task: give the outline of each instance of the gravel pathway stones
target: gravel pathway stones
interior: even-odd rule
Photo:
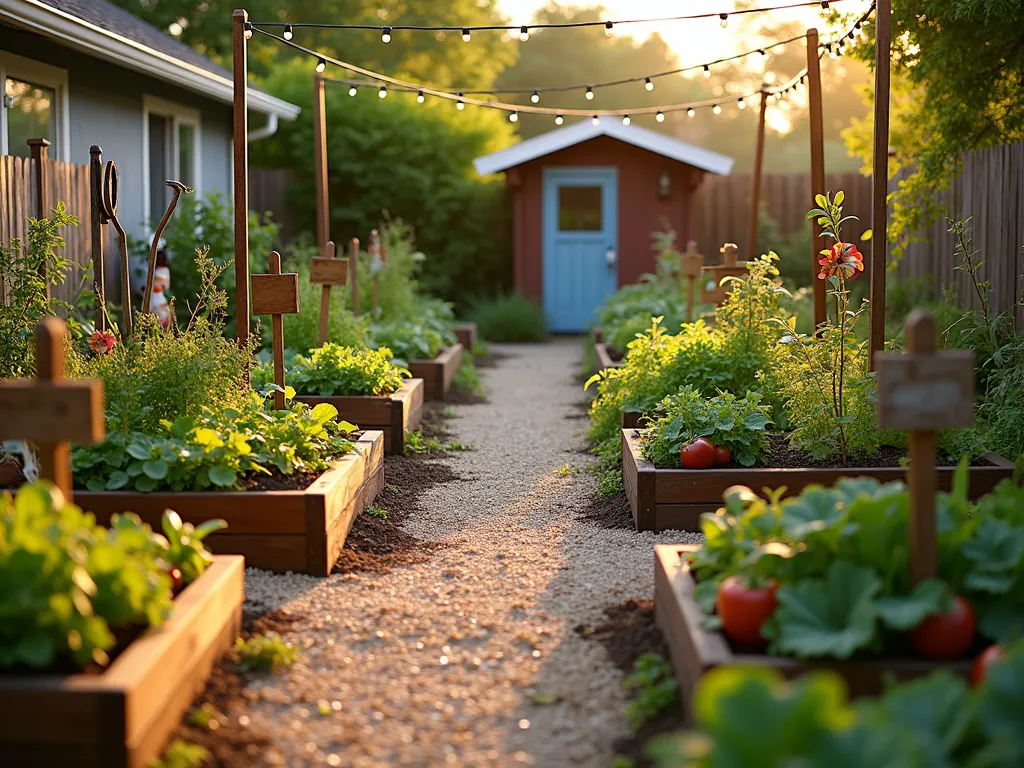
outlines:
[[[594,476],[578,470],[591,460],[577,452],[587,421],[573,418],[583,394],[574,376],[583,352],[578,339],[560,339],[544,345],[495,347],[505,357],[498,368],[482,371],[490,403],[455,407],[454,437],[476,449],[444,458],[461,480],[431,488],[422,499],[424,511],[406,522],[406,531],[421,539],[447,543],[431,559],[382,573],[354,572],[321,579],[298,575],[274,575],[250,569],[246,586],[251,608],[284,610],[300,618],[286,636],[304,648],[301,660],[287,672],[251,684],[252,702],[245,712],[255,729],[270,735],[273,746],[261,756],[266,765],[386,766],[609,766],[614,740],[628,733],[619,673],[600,644],[573,631],[579,625],[602,623],[605,608],[629,598],[653,596],[652,544],[695,539],[691,533],[650,534],[603,527],[582,518],[593,491]]]

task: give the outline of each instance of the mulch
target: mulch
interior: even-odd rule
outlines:
[[[773,433],[768,436],[770,447],[769,452],[759,461],[757,466],[771,468],[886,468],[903,466],[906,459],[906,453],[904,449],[891,446],[881,446],[876,455],[851,455],[845,463],[838,456],[825,460],[817,460],[808,453],[790,445],[787,434]],[[937,454],[936,466],[955,466],[958,462]],[[980,457],[971,462],[973,466],[987,466],[991,463]]]
[[[484,404],[490,402],[488,398],[484,395],[462,387],[452,386],[446,394],[444,401],[445,403],[461,405],[473,405]]]
[[[636,660],[645,653],[654,653],[669,659],[668,645],[655,623],[653,600],[628,600],[604,610],[607,620],[598,626],[579,625],[574,630],[582,636],[596,640],[604,647],[612,663],[625,675],[632,673]],[[680,708],[670,708],[629,736],[616,740],[613,745],[616,755],[629,759],[634,768],[652,768],[655,764],[645,755],[645,747],[649,740],[657,736],[683,729],[683,717]]]

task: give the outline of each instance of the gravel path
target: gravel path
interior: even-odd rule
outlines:
[[[582,352],[579,340],[558,340],[545,345],[496,347],[509,357],[496,369],[482,371],[491,401],[487,404],[455,407],[454,437],[476,448],[444,459],[465,481],[434,487],[422,499],[426,511],[406,526],[415,537],[449,543],[429,561],[381,574],[354,573],[323,579],[248,571],[248,600],[257,608],[280,608],[303,617],[289,638],[305,648],[301,659],[290,671],[255,682],[255,701],[247,712],[253,726],[270,734],[274,746],[264,753],[264,764],[354,766],[610,766],[612,740],[627,734],[620,677],[597,642],[579,637],[574,627],[602,622],[604,609],[627,598],[652,596],[652,544],[683,540],[686,534],[645,534],[600,528],[579,518],[592,493],[594,476],[576,470],[590,461],[578,451],[587,422],[578,417],[582,391],[575,378]]]

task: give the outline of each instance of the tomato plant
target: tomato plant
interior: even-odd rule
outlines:
[[[762,628],[778,607],[775,594],[777,585],[773,582],[760,587],[752,587],[745,584],[739,575],[734,575],[725,579],[719,587],[716,602],[717,613],[722,623],[722,629],[729,638],[740,645],[749,646],[763,645],[766,641],[762,634]]]
[[[680,462],[683,468],[688,469],[708,469],[714,466],[715,462],[715,450],[712,444],[704,438],[699,438],[680,449]]]
[[[953,660],[961,657],[969,650],[974,638],[976,623],[975,615],[970,603],[962,597],[956,596],[952,601],[948,610],[930,615],[913,631],[912,638],[915,648],[925,657],[938,660]]]
[[[998,645],[992,645],[987,648],[977,656],[972,666],[971,679],[972,686],[976,687],[982,684],[992,666],[1004,660],[1005,653],[1002,647]]]
[[[730,463],[732,459],[732,454],[728,446],[722,445],[715,446],[715,464],[718,466],[724,466]]]

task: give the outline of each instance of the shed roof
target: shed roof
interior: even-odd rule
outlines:
[[[480,175],[497,173],[603,135],[719,175],[729,175],[735,159],[653,131],[606,118],[595,125],[588,119],[528,139],[506,149],[476,158],[473,164]]]
[[[173,37],[108,0],[5,0],[0,6],[0,21],[7,20],[17,25],[56,39],[64,45],[84,51],[89,54],[167,81],[226,103],[232,103],[232,73]],[[250,86],[248,90],[250,108],[290,119],[298,115],[300,108]]]

